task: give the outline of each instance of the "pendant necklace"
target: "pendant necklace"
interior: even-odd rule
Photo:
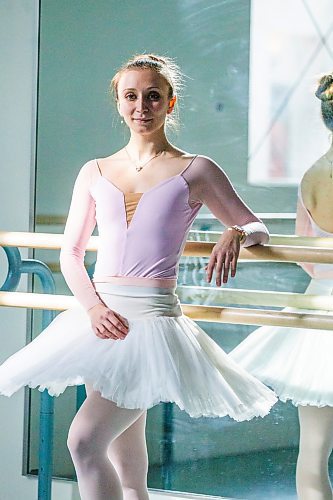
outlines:
[[[133,164],[134,165],[137,172],[139,172],[149,163],[154,159],[160,156],[166,150],[162,150],[157,153],[153,156],[143,162],[139,162],[133,159],[129,153],[126,147],[126,145],[124,148],[129,159]]]

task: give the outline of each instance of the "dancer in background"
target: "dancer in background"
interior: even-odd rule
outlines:
[[[231,355],[234,360],[275,390],[279,398],[283,401],[290,400],[298,409],[300,428],[300,439],[296,475],[297,492],[300,500],[332,500],[332,491],[328,471],[328,461],[333,445],[333,332],[328,330],[316,330],[275,327],[261,327],[248,336],[243,342],[232,351]],[[296,223],[296,234],[300,236],[323,237],[333,237],[333,144],[328,151],[306,172],[299,187]],[[312,279],[305,293],[320,295],[333,295],[333,264],[309,264],[300,264]],[[333,133],[333,74],[322,76],[315,95],[321,100],[322,119],[327,128]]]
[[[183,315],[175,289],[179,262],[191,224],[204,203],[227,227],[212,251],[207,270],[207,280],[211,281],[214,270],[217,287],[235,275],[240,244],[247,246],[268,242],[268,234],[264,225],[237,195],[224,172],[207,157],[187,153],[169,143],[166,134],[166,125],[174,115],[182,75],[173,60],[153,55],[139,55],[127,62],[113,77],[112,86],[118,111],[130,131],[129,143],[110,157],[90,160],[83,166],[76,180],[61,253],[61,266],[65,279],[81,306],[61,314],[30,344],[7,360],[0,368],[0,393],[10,395],[24,385],[46,389],[53,395],[59,395],[67,386],[86,383],[88,396],[72,422],[69,433],[68,444],[77,475],[82,500],[146,500],[148,496],[146,480],[148,461],[144,434],[146,410],[160,402],[174,402],[193,417],[220,417],[228,415],[239,421],[267,414],[276,400],[274,393],[234,363],[214,341],[190,319]],[[84,252],[97,220],[99,231],[99,246],[93,282],[89,278],[84,266]]]

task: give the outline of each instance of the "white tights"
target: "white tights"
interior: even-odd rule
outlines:
[[[148,461],[145,437],[145,429],[146,413],[141,410],[131,410],[117,407],[114,403],[101,397],[100,393],[93,390],[87,385],[87,398],[77,413],[70,427],[68,438],[68,446],[76,471],[81,500],[148,500],[147,479]]]
[[[333,496],[328,473],[328,460],[332,450],[333,444],[333,408],[329,407],[299,406],[298,408],[300,427],[300,438],[299,453],[297,462],[296,477],[297,492],[299,500],[332,500]]]

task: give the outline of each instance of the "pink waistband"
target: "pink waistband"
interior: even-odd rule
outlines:
[[[148,286],[166,288],[175,288],[177,285],[177,280],[174,278],[152,278],[146,277],[124,276],[103,276],[98,277],[94,277],[93,282],[96,283],[105,283],[105,282],[119,285]]]

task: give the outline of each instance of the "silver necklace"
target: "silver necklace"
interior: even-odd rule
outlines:
[[[137,172],[139,172],[149,163],[154,159],[160,156],[166,150],[162,150],[157,153],[153,156],[143,162],[139,162],[133,159],[129,153],[126,147],[126,145],[124,148],[129,159],[133,164],[134,165]]]

